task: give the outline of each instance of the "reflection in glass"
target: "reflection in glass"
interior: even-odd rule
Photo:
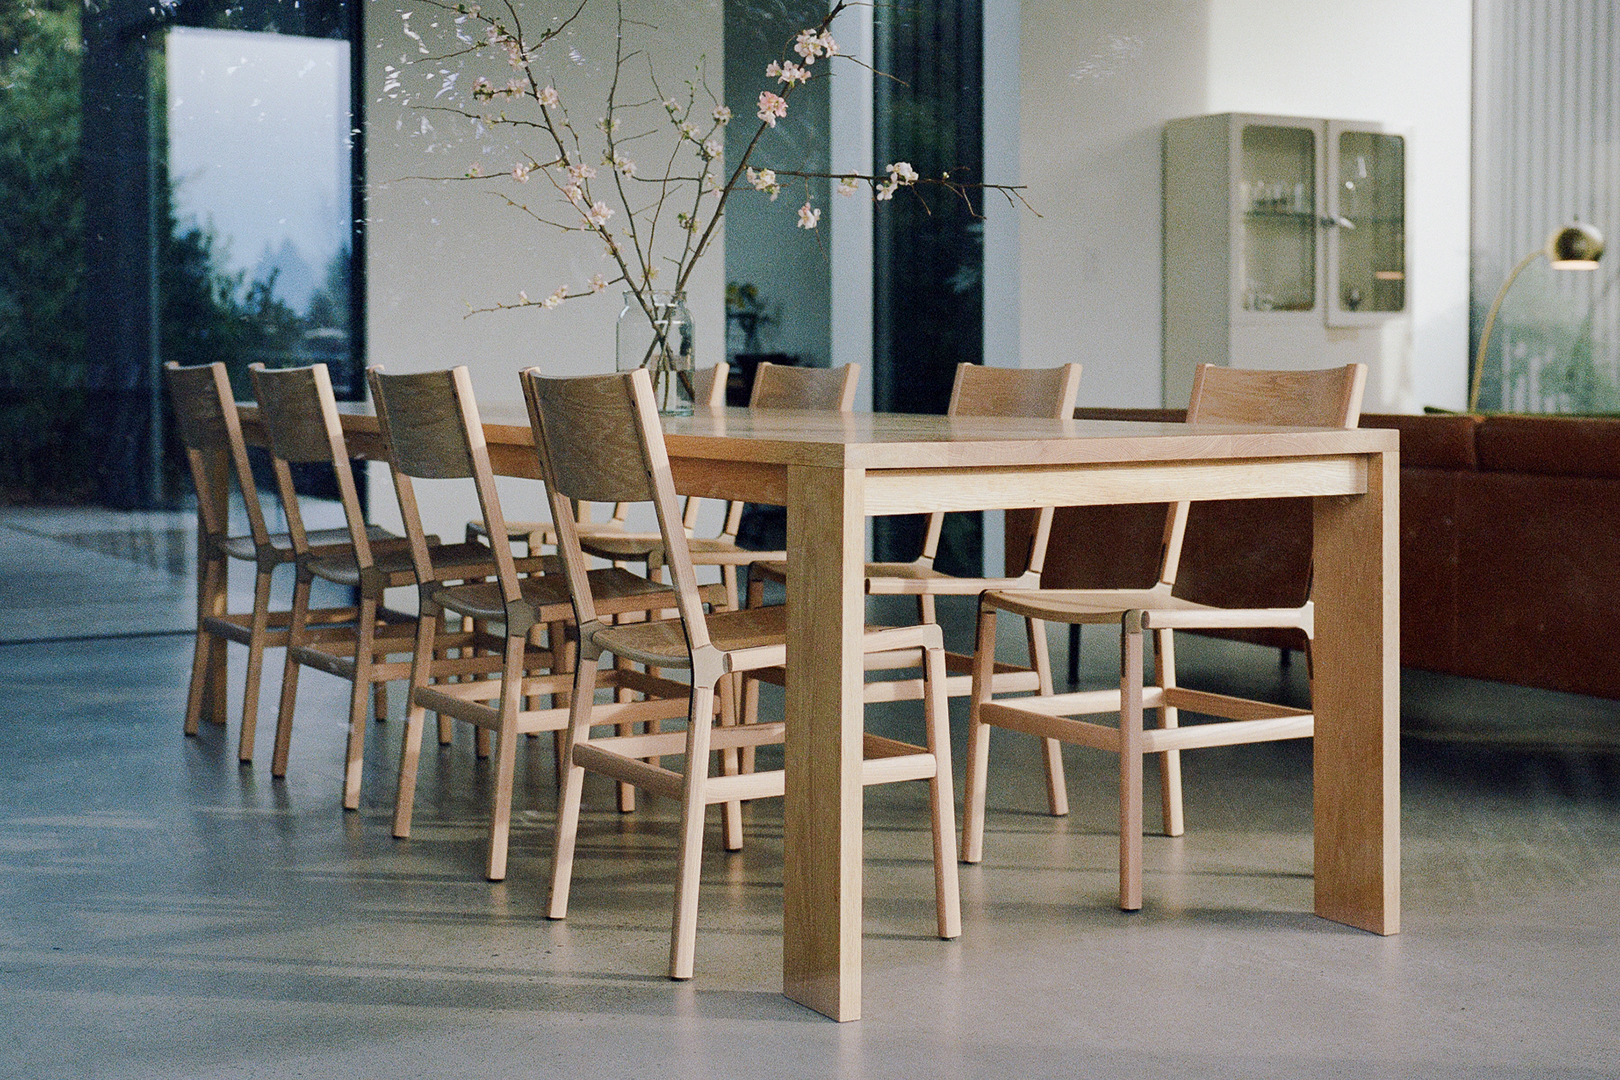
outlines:
[[[1399,136],[1358,131],[1344,131],[1339,134],[1338,159],[1338,296],[1334,299],[1341,311],[1397,312],[1405,309],[1404,166],[1404,140]]]
[[[1241,279],[1244,283],[1243,309],[1253,311],[1311,311],[1316,305],[1316,152],[1314,132],[1307,128],[1245,125],[1241,138],[1241,174],[1239,198],[1242,211]]]

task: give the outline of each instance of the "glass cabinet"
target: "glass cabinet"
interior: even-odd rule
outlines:
[[[1184,405],[1197,363],[1212,362],[1249,367],[1331,366],[1360,360],[1370,366],[1368,409],[1392,407],[1399,391],[1399,335],[1384,333],[1390,322],[1407,316],[1404,136],[1384,132],[1375,124],[1307,118],[1225,114],[1171,121],[1164,135],[1164,318],[1165,404]]]

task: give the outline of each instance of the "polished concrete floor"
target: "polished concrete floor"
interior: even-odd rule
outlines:
[[[672,807],[652,801],[630,816],[610,811],[605,787],[591,789],[569,919],[543,918],[552,786],[549,739],[526,746],[510,880],[497,886],[481,879],[485,774],[466,738],[426,758],[411,841],[389,837],[398,718],[372,726],[363,809],[339,809],[343,684],[306,673],[289,779],[272,783],[266,762],[280,655],[266,680],[257,763],[237,765],[235,689],[230,727],[183,738],[180,723],[190,654],[190,524],[185,516],[0,512],[0,999],[0,1076],[11,1078],[466,1077],[1603,1077],[1620,1075],[1620,704],[1416,675],[1403,679],[1404,933],[1381,939],[1312,916],[1309,745],[1279,744],[1188,755],[1186,837],[1147,837],[1146,909],[1130,916],[1115,910],[1112,760],[1072,749],[1067,760],[1074,814],[1046,817],[1031,747],[1011,736],[995,744],[986,862],[963,869],[964,936],[954,943],[934,939],[924,789],[915,784],[868,793],[864,1019],[838,1026],[780,997],[781,813],[771,802],[749,807],[750,845],[739,856],[711,850],[705,866],[697,979],[681,985],[663,979],[674,840]],[[1187,639],[1184,681],[1301,695],[1302,665],[1279,669],[1275,653]],[[1106,673],[1115,645],[1087,636],[1087,671]],[[873,718],[879,726],[912,722],[898,712]]]

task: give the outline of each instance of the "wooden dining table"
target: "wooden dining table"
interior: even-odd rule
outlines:
[[[1318,916],[1378,934],[1398,933],[1400,914],[1398,599],[1398,434],[1386,429],[1321,429],[726,409],[665,419],[664,431],[678,491],[787,507],[788,676],[786,694],[783,985],[786,996],[839,1021],[860,1017],[862,977],[862,785],[864,572],[867,517],[932,511],[1303,496],[1314,498],[1314,910]],[[487,410],[484,433],[496,472],[533,478],[538,470],[527,422]],[[355,413],[344,418],[352,452],[378,454],[376,419]],[[254,439],[251,409],[243,427]]]

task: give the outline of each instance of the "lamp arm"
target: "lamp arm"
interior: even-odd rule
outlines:
[[[1494,299],[1482,329],[1480,343],[1472,376],[1467,412],[1471,414],[1476,413],[1478,399],[1481,389],[1482,375],[1490,339],[1499,310],[1511,286],[1522,271],[1537,258],[1545,254],[1545,249],[1536,249],[1525,256],[1515,265]]]

